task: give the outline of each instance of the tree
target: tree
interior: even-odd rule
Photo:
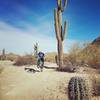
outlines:
[[[64,2],[64,4],[62,4],[63,1],[61,0],[57,0],[57,9],[54,9],[54,16],[55,26],[55,30],[57,42],[58,56],[58,63],[59,67],[62,67],[63,65],[63,42],[65,37],[66,31],[66,20],[64,23],[64,27],[63,29],[62,20],[62,14],[64,11],[67,5],[67,0],[64,0]]]

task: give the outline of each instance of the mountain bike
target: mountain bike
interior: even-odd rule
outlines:
[[[42,59],[38,59],[37,64],[37,68],[39,68],[41,72],[43,72],[44,62]]]

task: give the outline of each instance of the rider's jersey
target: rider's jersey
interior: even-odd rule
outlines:
[[[39,52],[38,54],[39,58],[44,58],[44,53],[43,52]]]

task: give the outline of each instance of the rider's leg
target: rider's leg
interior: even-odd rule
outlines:
[[[37,62],[37,68],[39,68],[40,59],[38,59]]]
[[[43,71],[44,63],[44,58],[41,58],[42,64],[41,69],[41,73]]]
[[[42,63],[42,66],[44,66],[44,58],[41,59]]]

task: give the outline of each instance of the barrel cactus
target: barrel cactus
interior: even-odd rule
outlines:
[[[68,90],[69,100],[91,100],[91,85],[87,79],[80,77],[72,77],[70,81],[69,80]]]

